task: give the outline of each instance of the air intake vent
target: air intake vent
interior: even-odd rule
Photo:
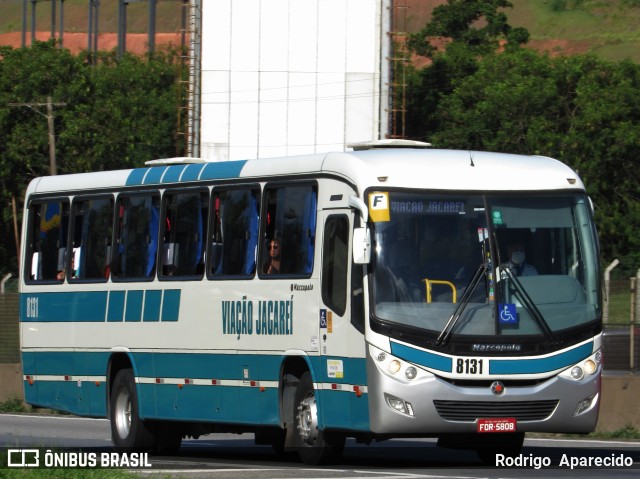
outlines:
[[[435,400],[434,404],[438,413],[443,419],[453,421],[467,421],[472,422],[479,418],[506,417],[510,417],[515,418],[519,421],[539,421],[547,418],[554,412],[559,400],[505,402],[501,401],[484,402],[476,401],[457,401]]]

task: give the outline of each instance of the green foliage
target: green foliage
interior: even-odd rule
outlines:
[[[626,424],[623,428],[610,432],[602,433],[598,433],[597,436],[600,437],[612,439],[640,439],[640,433],[632,424]],[[597,434],[593,433],[592,436]]]
[[[10,398],[5,401],[0,403],[0,413],[9,413],[26,412],[27,410],[24,403],[23,403],[22,399],[18,398]]]
[[[480,57],[476,46],[453,40],[444,53],[434,55],[430,66],[409,75],[408,105],[409,133],[412,137],[429,141],[439,147],[483,150],[545,155],[558,158],[579,172],[595,205],[603,259],[606,264],[617,257],[622,263],[620,271],[633,276],[640,265],[640,170],[637,166],[637,149],[640,144],[640,103],[640,66],[627,61],[616,63],[608,62],[589,55],[553,58],[520,48],[506,48],[501,52],[485,49]],[[454,38],[465,38],[460,25],[471,27],[463,13],[458,24],[451,20],[445,25],[454,25],[450,33],[442,29],[442,20],[434,14],[435,26],[427,25],[423,31]],[[504,28],[490,31],[489,37],[511,31]],[[486,46],[496,45],[487,40]],[[450,1],[447,6],[460,2]]]
[[[48,96],[60,105],[54,107],[57,174],[71,173],[142,166],[146,160],[180,155],[183,149],[177,135],[179,105],[183,98],[179,80],[179,57],[177,52],[158,52],[150,59],[126,55],[119,60],[114,53],[101,53],[96,62],[89,62],[85,55],[74,56],[53,41],[36,43],[29,48],[0,47],[0,152],[0,175],[2,207],[0,221],[0,273],[17,272],[17,268],[11,199],[15,197],[19,215],[26,186],[33,177],[49,174],[49,144],[46,106],[5,106],[11,103],[24,104],[45,103]]]
[[[433,9],[431,22],[416,34],[409,35],[408,47],[418,55],[434,58],[438,52],[438,47],[433,43],[433,39],[446,39],[451,42],[447,47],[447,53],[452,45],[463,45],[465,50],[471,55],[484,55],[493,51],[497,48],[500,40],[521,41],[528,39],[524,29],[519,29],[516,35],[510,35],[512,28],[508,25],[506,15],[501,9],[508,8],[513,5],[507,0],[450,0],[445,4],[439,5]]]

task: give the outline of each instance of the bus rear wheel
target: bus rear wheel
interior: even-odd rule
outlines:
[[[110,417],[112,440],[115,447],[131,450],[150,450],[155,444],[155,437],[147,428],[145,424],[139,417],[138,399],[136,394],[134,376],[131,369],[122,369],[116,374],[111,391]]]
[[[300,379],[296,391],[294,405],[294,445],[301,459],[305,464],[312,465],[323,464],[339,458],[344,448],[345,439],[344,435],[330,433],[319,428],[319,418],[315,393],[311,376],[309,372],[305,372]]]

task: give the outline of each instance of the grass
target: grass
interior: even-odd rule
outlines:
[[[614,61],[625,59],[640,62],[640,2],[633,0],[611,0],[607,1],[589,0],[554,0],[533,2],[529,0],[510,0],[514,8],[505,10],[510,24],[515,27],[524,27],[530,32],[532,41],[563,39],[573,43],[575,48],[592,52],[603,58]]]
[[[629,280],[623,280],[619,281],[611,281],[611,290],[609,298],[609,319],[608,324],[613,325],[628,326],[630,322],[631,300],[630,285]],[[640,322],[640,318],[636,318],[636,322]]]
[[[21,398],[15,397],[14,398],[10,398],[4,401],[5,402],[0,402],[0,413],[9,413],[28,412],[29,410],[25,405]]]
[[[608,439],[627,439],[636,440],[640,439],[640,433],[632,424],[627,424],[626,426],[620,429],[610,432],[606,432],[594,433],[590,434],[590,437],[596,437]]]

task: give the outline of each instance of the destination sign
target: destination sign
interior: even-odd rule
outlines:
[[[437,215],[446,215],[465,214],[465,203],[462,201],[432,201],[428,200],[410,201],[392,201],[390,203],[392,213],[401,214]]]

